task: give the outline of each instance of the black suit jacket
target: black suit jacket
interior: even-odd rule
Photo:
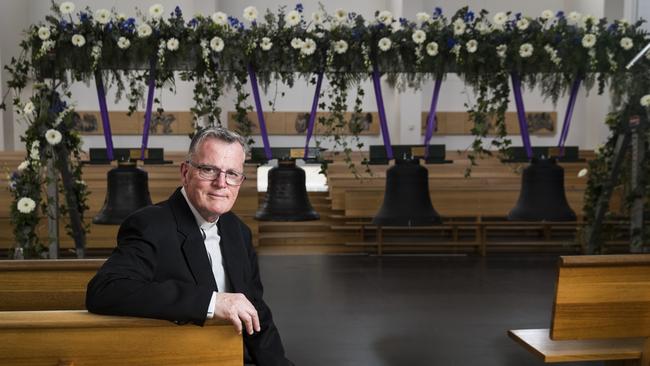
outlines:
[[[209,304],[216,285],[200,230],[192,213],[179,188],[167,201],[141,209],[127,218],[119,229],[116,248],[88,285],[86,299],[87,308],[91,313],[145,317],[170,320],[182,324],[189,322],[202,326],[205,321]],[[263,289],[258,268],[257,257],[251,243],[251,230],[231,212],[220,216],[218,223],[224,267],[231,291],[244,294],[256,308],[260,319],[261,331],[249,337],[244,331],[244,342],[248,353],[257,365],[292,365],[284,356],[284,351],[278,331],[273,322],[271,312],[263,299]]]

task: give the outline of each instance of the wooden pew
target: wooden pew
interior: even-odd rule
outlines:
[[[555,301],[553,307],[553,315],[550,329],[528,329],[507,331],[510,337],[547,363],[579,361],[615,361],[625,365],[650,365],[650,254],[631,255],[581,256],[569,256],[560,258]]]
[[[0,365],[59,366],[75,366],[98,365],[108,366],[137,365],[210,365],[233,366],[243,364],[243,346],[242,339],[231,324],[212,320],[207,321],[204,327],[189,325],[180,326],[168,321],[139,318],[95,315],[84,311],[18,311],[16,312],[0,312]]]
[[[0,311],[31,310],[78,310],[85,309],[85,296],[87,284],[104,262],[104,259],[88,259],[84,260],[35,260],[13,261],[0,261]]]

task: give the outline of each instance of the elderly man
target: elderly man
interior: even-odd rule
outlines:
[[[196,134],[191,142],[187,160],[181,166],[182,188],[177,189],[167,201],[141,209],[128,217],[119,228],[117,247],[88,285],[86,304],[88,311],[100,314],[138,316],[171,320],[180,324],[191,322],[201,326],[208,317],[230,320],[240,333],[244,332],[244,342],[247,355],[256,365],[293,365],[285,357],[280,337],[272,319],[271,311],[264,301],[256,254],[252,246],[250,230],[231,210],[245,177],[243,171],[245,156],[245,145],[242,136],[221,128],[207,128]]]

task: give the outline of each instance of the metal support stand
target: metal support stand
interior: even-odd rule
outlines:
[[[58,181],[57,170],[55,167],[55,162],[56,156],[54,156],[47,161],[47,197],[48,205],[47,209],[48,225],[48,255],[49,259],[57,259],[59,250],[59,223],[58,200]]]
[[[631,177],[632,191],[635,198],[630,213],[630,231],[631,237],[630,252],[643,252],[643,230],[644,182],[642,169],[645,157],[645,124],[639,116],[634,116],[630,121],[625,131],[619,134],[616,143],[609,178],[604,182],[601,194],[596,203],[594,221],[587,229],[586,236],[588,254],[594,254],[597,250],[602,223],[609,206],[610,199],[614,188],[618,181],[623,163],[629,147],[632,146],[632,166]]]

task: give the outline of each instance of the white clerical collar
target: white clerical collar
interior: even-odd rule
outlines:
[[[217,224],[219,217],[214,222],[210,222],[204,219],[200,213],[196,209],[193,205],[188,198],[187,194],[184,187],[182,187],[181,192],[192,212],[198,225],[202,230],[206,232],[213,228]]]

